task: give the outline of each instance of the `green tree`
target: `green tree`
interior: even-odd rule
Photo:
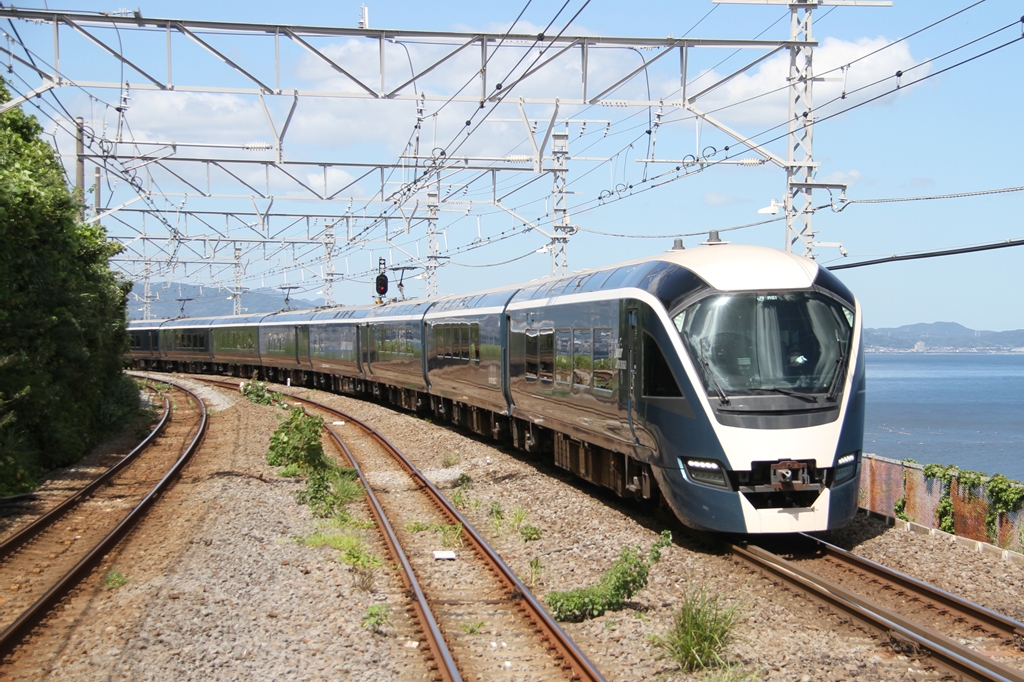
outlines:
[[[100,225],[78,223],[79,204],[66,185],[60,163],[52,148],[41,138],[42,128],[34,117],[15,107],[0,116],[0,495],[31,488],[33,473],[76,461],[99,439],[137,408],[137,392],[127,387],[121,369],[127,347],[126,306],[130,283],[110,270],[109,261],[121,248],[108,240]],[[0,103],[11,99],[4,83],[0,78]]]

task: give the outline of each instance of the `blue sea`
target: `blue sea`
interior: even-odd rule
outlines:
[[[1024,354],[939,354],[906,353],[902,354],[866,354],[867,394],[864,451],[895,459],[913,458],[920,463],[952,464],[987,474],[1001,473],[1024,482]]]

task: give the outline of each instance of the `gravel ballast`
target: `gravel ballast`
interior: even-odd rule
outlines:
[[[59,659],[40,663],[43,674],[62,679],[376,679],[427,679],[422,652],[409,644],[417,641],[396,576],[388,570],[378,570],[372,592],[362,591],[331,549],[301,546],[294,538],[310,535],[318,523],[293,495],[303,483],[279,477],[263,460],[270,434],[278,425],[279,408],[253,406],[236,394],[205,387],[198,390],[214,412],[206,445],[175,487],[156,506],[153,516],[134,532],[107,564],[127,575],[129,583],[93,598]],[[649,584],[619,611],[564,627],[609,680],[694,679],[660,656],[648,637],[666,632],[687,591],[701,585],[722,596],[724,606],[737,605],[741,617],[725,656],[736,667],[729,679],[749,677],[777,680],[938,679],[915,661],[893,654],[880,636],[703,546],[691,534],[676,531],[674,542],[651,569]],[[567,474],[467,434],[371,403],[303,389],[282,389],[344,410],[378,429],[447,494],[462,473],[472,480],[463,513],[537,595],[593,584],[627,545],[648,549],[664,528],[643,511]],[[1024,568],[931,537],[898,531],[872,519],[860,518],[850,527],[825,539],[1021,620]],[[380,634],[370,634],[360,622],[370,604],[390,604],[393,622]],[[522,522],[541,529],[539,540],[525,541],[510,523],[517,509]],[[477,635],[483,643],[500,642],[501,632],[486,623]],[[384,551],[372,529],[365,539],[380,556]],[[495,502],[504,512],[504,522],[495,521],[490,513]],[[352,506],[354,516],[368,519],[366,510]]]

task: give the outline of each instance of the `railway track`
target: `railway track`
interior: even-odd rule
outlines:
[[[435,674],[440,680],[487,679],[553,679],[604,680],[603,676],[548,614],[524,584],[442,494],[417,468],[380,434],[361,421],[321,403],[289,395],[283,397],[288,403],[305,405],[325,416],[326,429],[357,471],[369,497],[370,505],[394,561],[400,568],[411,602],[409,607],[421,628]],[[237,391],[237,384],[203,378],[205,382]],[[442,547],[440,528],[450,540],[451,547]],[[491,637],[478,636],[485,627]]]
[[[0,611],[0,662],[8,663],[17,656],[17,650],[28,636],[37,634],[37,629],[68,595],[73,592],[146,512],[198,448],[205,433],[207,418],[205,406],[196,395],[181,387],[173,386],[165,396],[165,413],[159,424],[139,446],[90,484],[0,544],[0,583],[3,587],[3,607]]]
[[[1024,624],[815,538],[802,536],[811,547],[790,561],[758,545],[731,545],[733,554],[761,570],[779,577],[831,606],[842,610],[888,637],[892,650],[914,659],[929,658],[972,679],[1006,682],[1024,682]]]

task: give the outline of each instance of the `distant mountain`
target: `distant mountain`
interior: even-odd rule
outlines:
[[[181,283],[152,283],[151,288],[151,319],[166,319],[180,317],[182,304],[179,298],[193,299],[184,302],[184,311],[186,316],[195,318],[233,315],[233,303],[227,290]],[[272,289],[256,289],[242,294],[241,305],[244,313],[271,313],[285,308],[284,292]],[[142,319],[144,285],[138,281],[134,286],[128,305],[130,319]],[[322,304],[322,300],[318,301],[290,297],[290,307],[294,310],[310,309]]]
[[[869,352],[1007,352],[1011,351],[1024,352],[1024,329],[999,332],[970,329],[954,322],[916,323],[895,328],[863,329],[864,348]]]

